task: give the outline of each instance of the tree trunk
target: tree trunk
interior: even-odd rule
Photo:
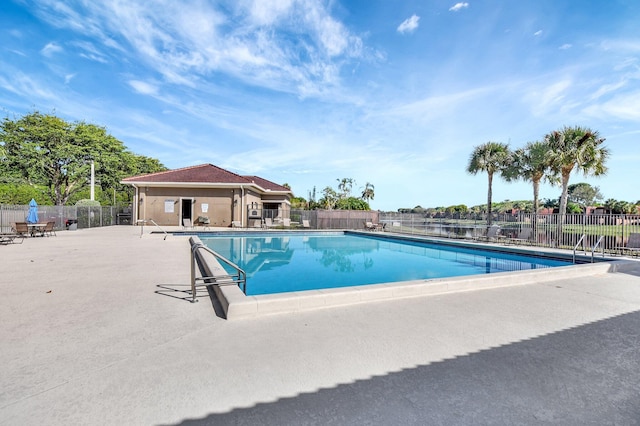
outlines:
[[[541,178],[532,178],[533,188],[533,212],[532,227],[533,239],[537,244],[538,236],[538,222],[539,200],[539,190],[540,182]]]
[[[559,213],[557,228],[557,235],[556,240],[558,245],[562,240],[563,224],[565,223],[566,217],[567,204],[568,196],[568,185],[570,174],[570,169],[569,172],[562,171],[562,192],[560,200]]]
[[[490,227],[492,223],[492,181],[493,175],[492,173],[488,173],[488,184],[487,205],[487,227]]]
[[[569,173],[563,171],[562,176],[562,192],[560,200],[559,213],[564,222],[564,217],[566,214],[567,209],[568,193],[568,184],[570,175],[570,171]]]

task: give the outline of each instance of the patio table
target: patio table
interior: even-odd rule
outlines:
[[[28,223],[27,226],[31,237],[34,237],[36,233],[40,233],[40,236],[44,236],[44,230],[47,224],[45,223]]]

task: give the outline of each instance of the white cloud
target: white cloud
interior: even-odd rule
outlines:
[[[572,85],[572,81],[568,79],[564,79],[553,83],[551,83],[543,87],[535,88],[524,95],[524,99],[528,101],[531,107],[532,113],[536,116],[546,115],[550,111],[556,111],[561,108],[565,108],[569,105],[567,101],[565,101],[568,91]]]
[[[75,72],[74,74],[69,74],[65,75],[65,84],[67,84],[76,76]]]
[[[469,4],[470,3],[464,2],[461,2],[457,3],[448,10],[450,11],[457,12],[464,8],[468,8]]]
[[[70,44],[83,51],[78,55],[90,60],[102,63],[107,63],[107,60],[105,54],[98,50],[93,43],[88,42],[84,41],[75,41]]]
[[[40,53],[45,56],[47,57],[51,57],[56,53],[62,52],[63,48],[55,43],[56,42],[50,42],[45,46],[41,49]]]
[[[535,36],[539,36],[544,32],[541,30],[539,30],[535,32],[534,35]]]
[[[56,94],[52,92],[48,85],[33,78],[32,77],[21,72],[9,72],[11,78],[7,79],[0,75],[0,88],[20,96],[28,93],[30,99],[48,100],[48,101],[57,99]],[[12,70],[4,70],[8,72]]]
[[[591,107],[586,108],[586,112],[595,117],[601,117],[604,115],[621,120],[629,120],[637,122],[640,118],[640,92],[639,91],[617,95],[610,100],[602,104],[589,106]]]
[[[131,87],[138,93],[145,95],[156,95],[158,92],[158,86],[145,82],[137,80],[129,80],[128,82]]]
[[[572,46],[572,44],[570,44],[566,43],[562,45],[558,48],[561,50],[566,50],[571,48]]]
[[[44,2],[36,13],[56,27],[67,27],[82,34],[91,35],[101,43],[98,47],[82,46],[81,57],[104,63],[115,49],[118,55],[129,55],[138,61],[142,60],[163,76],[165,80],[174,84],[194,87],[203,79],[214,73],[221,73],[244,83],[300,96],[331,96],[340,91],[341,69],[353,59],[366,59],[377,60],[376,52],[369,52],[360,38],[331,15],[330,4],[309,0],[280,0],[267,3],[257,0],[240,0],[226,7],[199,1],[191,2],[187,5],[167,0],[157,0],[152,7],[133,2],[81,3],[72,8],[53,2]]]
[[[397,31],[400,33],[412,32],[416,30],[417,29],[419,25],[419,21],[420,17],[414,14],[409,18],[404,21],[398,26]]]

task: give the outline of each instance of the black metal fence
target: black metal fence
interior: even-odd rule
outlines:
[[[58,230],[67,229],[81,229],[131,223],[131,213],[125,208],[109,206],[99,207],[61,206],[56,206],[40,205],[38,208],[38,221],[43,223],[51,221],[55,222],[54,229]],[[13,223],[20,222],[25,222],[29,211],[29,205],[0,205],[0,232],[9,232]]]
[[[616,214],[597,215],[571,214],[564,215],[556,214],[539,215],[519,213],[517,214],[497,214],[492,216],[491,224],[499,228],[498,235],[506,240],[515,239],[526,234],[527,238],[519,242],[550,248],[572,249],[580,243],[580,250],[593,249],[598,242],[597,249],[611,252],[625,246],[631,233],[640,233],[640,215]],[[458,239],[477,239],[486,235],[489,228],[486,215],[427,216],[418,214],[380,213],[380,220],[386,231]]]

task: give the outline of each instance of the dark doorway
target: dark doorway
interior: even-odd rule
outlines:
[[[184,219],[188,219],[193,223],[192,219],[193,204],[192,199],[182,199],[181,202],[181,225],[185,224],[184,223]]]

